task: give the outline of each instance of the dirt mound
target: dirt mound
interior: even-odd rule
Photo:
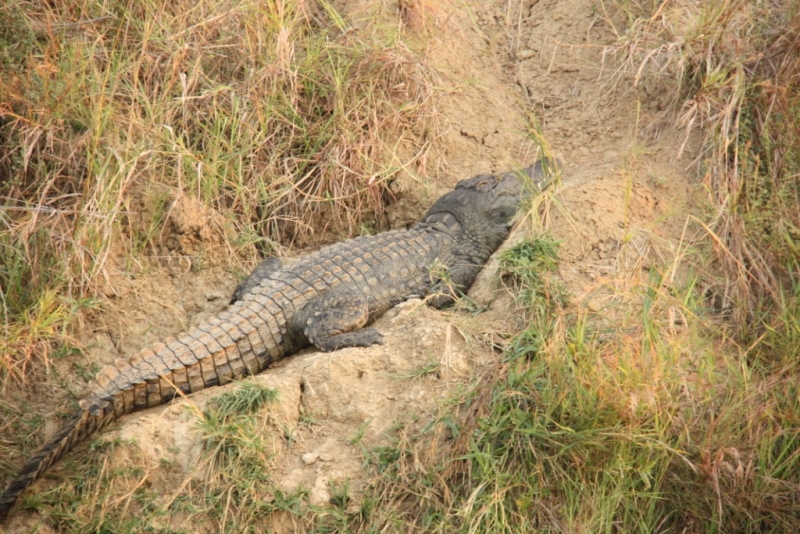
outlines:
[[[529,118],[536,116],[542,135],[564,163],[563,184],[542,211],[555,237],[563,241],[560,273],[574,295],[596,310],[604,304],[596,291],[614,277],[635,275],[678,246],[691,187],[685,168],[691,159],[674,160],[684,139],[680,133],[666,129],[645,139],[640,133],[661,106],[633,88],[631,76],[620,75],[605,45],[614,41],[589,0],[536,0],[500,5],[474,1],[447,8],[444,31],[436,34],[428,56],[448,92],[438,105],[440,120],[447,125],[438,166],[429,170],[435,184],[432,193],[406,197],[388,211],[395,226],[405,225],[411,210],[415,219],[434,198],[457,180],[479,172],[504,170],[532,161],[539,149],[529,133],[536,128]],[[452,389],[479,368],[497,361],[489,344],[464,339],[461,332],[508,333],[516,327],[512,301],[502,294],[489,273],[475,292],[483,301],[494,300],[491,312],[473,319],[457,313],[433,311],[417,302],[407,302],[380,319],[376,326],[385,334],[386,345],[326,354],[309,349],[253,379],[280,392],[267,423],[276,434],[291,434],[291,448],[284,439],[275,442],[272,477],[286,492],[305,486],[313,503],[322,504],[331,500],[331,485],[348,481],[355,496],[370,477],[364,470],[360,446],[375,447],[386,443],[396,421],[430,420]],[[179,331],[224,308],[237,278],[216,264],[197,265],[193,257],[216,246],[217,218],[188,203],[176,204],[175,221],[165,242],[170,257],[145,275],[130,279],[121,267],[109,279],[109,305],[114,312],[88,317],[85,342],[92,362],[105,363]],[[190,399],[125,418],[105,438],[122,438],[136,443],[116,448],[112,462],[137,462],[150,473],[165,461],[177,465],[192,478],[203,443],[195,418],[184,404],[202,408],[210,398],[240,386],[234,384],[193,395]],[[17,513],[7,531],[19,533],[32,518]],[[169,486],[151,488],[168,499],[180,489],[180,479]],[[173,528],[190,528],[177,518]],[[516,238],[534,231],[523,227]],[[415,184],[398,184],[407,190]]]

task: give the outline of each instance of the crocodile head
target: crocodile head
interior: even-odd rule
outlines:
[[[557,163],[549,164],[540,160],[535,164],[521,171],[498,174],[483,174],[458,182],[454,190],[440,197],[428,211],[418,226],[445,233],[451,235],[459,245],[455,255],[469,258],[471,263],[483,263],[507,236],[510,227],[518,211],[526,199],[549,185]]]
[[[467,179],[459,181],[452,192],[446,194],[436,201],[423,218],[422,223],[435,224],[442,228],[442,224],[451,229],[470,227],[469,230],[493,228],[504,231],[510,226],[518,210],[527,198],[548,186],[556,166],[539,160],[533,165],[521,171],[498,174],[483,174]]]

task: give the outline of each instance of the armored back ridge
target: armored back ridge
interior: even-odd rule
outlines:
[[[195,327],[102,369],[89,386],[90,394],[80,404],[80,410],[30,458],[0,497],[0,519],[6,515],[19,495],[37,477],[81,441],[122,415],[171,401],[179,392],[186,394],[261,372],[275,361],[311,344],[325,351],[382,344],[382,335],[374,328],[363,328],[390,308],[407,299],[438,293],[430,302],[437,307],[452,301],[454,291],[464,291],[471,285],[485,261],[507,236],[510,223],[526,196],[546,186],[549,178],[540,162],[522,172],[479,176],[459,182],[454,190],[437,200],[419,223],[410,230],[389,232],[353,239],[324,248],[285,268],[274,258],[263,261],[237,289],[229,308]],[[447,280],[437,279],[432,266],[447,269]]]

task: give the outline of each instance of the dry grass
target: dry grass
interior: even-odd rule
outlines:
[[[0,8],[3,79],[0,83],[0,222],[2,310],[8,338],[0,359],[3,376],[23,377],[32,355],[45,353],[33,347],[52,344],[56,330],[67,327],[72,310],[97,293],[97,279],[109,258],[121,253],[145,265],[149,258],[180,253],[169,241],[170,218],[179,201],[200,202],[220,223],[226,255],[252,258],[277,246],[323,242],[358,233],[364,225],[381,226],[390,183],[400,172],[416,176],[437,136],[431,73],[394,30],[347,20],[326,1],[283,0],[264,4],[247,0],[204,0],[199,3],[146,1],[103,4],[79,0],[39,4],[13,1]],[[57,325],[46,331],[35,324]]]
[[[445,18],[445,13],[450,2],[446,0],[399,0],[397,4],[398,12],[401,20],[409,29],[426,31],[440,27],[441,19]]]
[[[709,284],[709,292],[718,307],[732,314],[736,328],[758,330],[764,314],[780,308],[800,256],[800,213],[797,192],[800,187],[800,163],[798,159],[800,103],[796,81],[800,71],[800,6],[795,2],[761,2],[745,0],[700,3],[677,0],[656,3],[618,0],[610,3],[626,21],[616,29],[630,70],[636,71],[636,83],[661,81],[663,90],[671,93],[672,111],[678,111],[678,124],[688,133],[700,129],[707,137],[702,159],[705,168],[704,179],[712,216],[707,223],[716,264],[725,275]]]

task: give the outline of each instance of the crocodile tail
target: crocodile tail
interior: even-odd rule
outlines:
[[[0,498],[0,518],[4,518],[8,513],[17,498],[36,478],[75,446],[79,442],[92,433],[106,422],[109,414],[103,408],[96,408],[92,410],[82,410],[78,412],[47,442],[31,457],[18,474],[9,484]],[[110,415],[113,417],[113,410]]]
[[[6,515],[19,495],[38,477],[78,443],[102,427],[123,415],[168,402],[178,394],[191,393],[263,370],[282,353],[282,337],[272,335],[287,323],[278,324],[277,317],[285,317],[280,309],[271,301],[266,305],[251,299],[207,320],[191,330],[144,349],[127,360],[117,359],[113,365],[105,366],[89,384],[89,399],[81,401],[81,409],[29,460],[0,497],[0,519]],[[268,314],[266,319],[258,317],[258,310]],[[254,324],[262,327],[259,332]]]

